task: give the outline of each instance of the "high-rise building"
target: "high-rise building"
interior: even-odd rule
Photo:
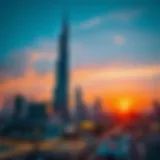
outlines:
[[[33,103],[29,103],[28,110],[28,119],[33,120],[46,120],[48,116],[47,115],[47,111],[46,107],[47,107],[45,103],[39,103],[31,102]]]
[[[156,120],[160,121],[160,102],[158,101],[154,101],[153,105],[154,109],[154,113]]]
[[[77,87],[75,93],[76,108],[76,118],[78,122],[79,122],[86,119],[87,118],[86,115],[87,114],[86,111],[87,113],[86,107],[83,101],[82,96],[82,91],[80,87]]]
[[[97,98],[94,103],[93,106],[93,113],[92,117],[93,115],[93,120],[98,123],[102,122],[101,121],[102,115],[102,107],[101,100],[98,98]]]
[[[63,21],[62,27],[62,31],[60,35],[59,46],[59,50],[57,66],[56,79],[55,97],[54,104],[54,109],[56,113],[61,115],[61,116],[65,121],[70,119],[69,118],[68,102],[69,82],[69,68],[68,61],[69,57],[68,48],[68,26],[67,19],[64,18]]]
[[[27,112],[28,106],[27,108],[27,103],[24,97],[20,95],[17,95],[15,98],[14,104],[15,108],[14,106],[13,118],[19,119],[26,118]]]
[[[9,98],[5,99],[3,108],[1,110],[1,117],[5,118],[4,119],[8,118],[6,119],[10,118],[9,119],[13,116],[15,109],[16,108],[11,106],[13,106],[13,101],[12,100],[14,99],[9,99],[11,98],[7,99]]]

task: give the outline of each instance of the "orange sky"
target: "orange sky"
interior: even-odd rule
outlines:
[[[86,103],[92,104],[95,98],[100,97],[103,103],[104,109],[109,110],[116,110],[119,106],[120,101],[124,99],[129,99],[132,103],[131,107],[137,110],[146,109],[149,107],[153,98],[160,98],[160,87],[157,82],[152,81],[152,79],[160,74],[160,66],[145,66],[130,68],[121,68],[109,67],[110,68],[105,67],[93,68],[95,67],[89,68],[80,68],[71,72],[71,91],[70,96],[73,105],[74,97],[74,89],[78,84],[82,87],[84,95],[84,99]],[[55,84],[55,80],[53,74],[49,72],[43,75],[38,75],[33,69],[29,69],[23,76],[12,79],[7,79],[2,83],[0,85],[0,92],[1,90],[0,98],[1,104],[3,101],[3,95],[7,94],[11,94],[20,93],[26,96],[30,99],[38,100],[42,101],[43,100],[50,100],[53,87]]]

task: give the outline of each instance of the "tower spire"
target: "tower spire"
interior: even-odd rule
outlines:
[[[65,10],[62,17],[62,29],[64,34],[67,34],[68,32],[68,24],[69,26],[68,21],[68,14]]]
[[[69,76],[68,55],[69,57],[68,48],[68,25],[67,14],[63,14],[65,15],[62,18],[62,30],[59,38],[59,54],[57,64],[57,71],[56,80],[55,97],[55,101],[54,103],[55,111],[59,113],[62,117],[65,120],[69,119],[68,106],[69,97],[68,99],[69,87]]]

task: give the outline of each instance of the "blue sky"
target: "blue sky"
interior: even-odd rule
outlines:
[[[1,39],[1,47],[0,51],[1,55],[1,60],[4,61],[9,54],[14,54],[14,53],[27,48],[32,48],[37,49],[36,46],[39,41],[43,41],[40,43],[46,43],[46,41],[56,42],[62,15],[62,11],[69,8],[69,21],[72,27],[71,34],[74,43],[70,44],[75,48],[78,46],[84,48],[84,53],[81,53],[82,60],[79,65],[90,62],[94,63],[104,63],[109,60],[121,61],[137,63],[158,63],[160,58],[159,54],[160,52],[159,42],[160,36],[160,23],[159,18],[160,10],[159,12],[160,5],[153,1],[142,2],[124,1],[120,2],[116,0],[114,5],[110,2],[106,2],[102,1],[101,4],[94,0],[92,4],[81,1],[68,1],[68,6],[65,2],[51,1],[44,1],[16,1],[8,3],[8,4],[1,1],[1,19],[0,17],[1,25],[0,35]],[[77,57],[78,53],[73,54]],[[73,51],[76,52],[81,52],[79,51]]]
[[[0,7],[0,70],[1,80],[5,81],[6,79],[18,77],[23,77],[27,71],[32,69],[39,75],[44,75],[54,70],[55,66],[55,62],[57,55],[57,50],[58,36],[60,32],[63,13],[68,12],[68,19],[70,27],[70,38],[71,66],[72,70],[84,68],[96,68],[115,67],[122,68],[135,67],[139,70],[142,66],[148,69],[154,66],[159,69],[160,57],[160,23],[159,19],[160,11],[160,3],[155,0],[144,0],[140,1],[136,0],[123,0],[121,1],[117,0],[113,1],[91,0],[87,1],[81,0],[74,1],[56,0],[29,0],[25,1],[15,0],[6,1],[0,0]],[[152,77],[158,85],[159,83],[159,70],[157,70],[156,77]],[[144,81],[149,84],[148,78]],[[30,64],[32,60],[34,63]]]

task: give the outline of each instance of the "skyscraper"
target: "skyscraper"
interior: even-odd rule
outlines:
[[[86,118],[87,114],[86,116],[87,112],[86,114],[87,110],[86,112],[86,107],[83,101],[82,96],[82,92],[80,87],[77,87],[75,93],[76,108],[76,118],[78,122],[80,122],[84,120],[86,120],[87,116]]]
[[[69,83],[69,68],[68,61],[69,57],[68,52],[68,25],[67,20],[65,17],[63,20],[62,26],[62,30],[60,35],[59,44],[59,51],[57,64],[56,82],[55,95],[54,108],[55,112],[61,116],[64,120],[68,120],[69,119],[68,102]]]
[[[101,100],[98,98],[97,98],[94,103],[93,106],[93,119],[96,123],[100,123],[102,118],[102,107]]]
[[[46,120],[48,116],[47,114],[47,110],[46,107],[47,107],[45,103],[41,103],[31,102],[30,104],[29,102],[28,109],[28,119],[33,120]]]
[[[156,120],[160,122],[160,102],[158,101],[154,101],[153,105],[154,109],[154,113]]]
[[[14,106],[15,106],[13,116],[14,119],[17,118],[15,119],[26,118],[27,114],[27,108],[28,110],[27,103],[24,97],[20,95],[18,95],[15,97]]]

